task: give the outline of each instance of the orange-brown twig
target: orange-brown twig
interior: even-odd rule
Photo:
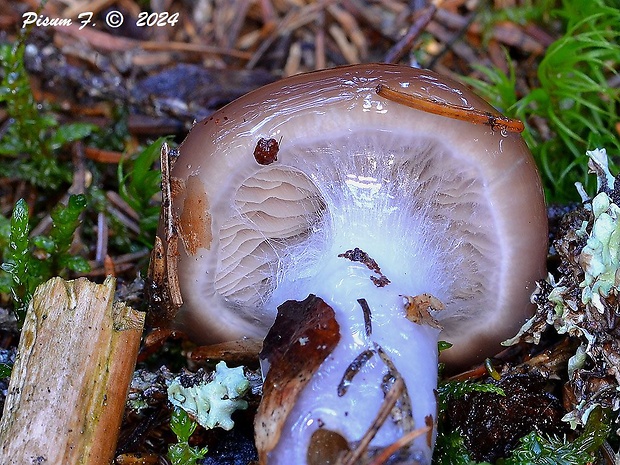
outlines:
[[[419,97],[389,88],[383,84],[379,84],[376,88],[377,95],[415,109],[450,118],[470,122],[476,124],[482,124],[490,126],[493,130],[497,129],[520,133],[524,130],[524,126],[522,122],[518,120],[508,118],[504,116],[482,111],[476,109],[439,101],[428,98]]]
[[[432,427],[430,426],[426,426],[421,428],[411,431],[403,436],[393,443],[383,449],[373,460],[369,465],[384,465],[390,457],[400,449],[406,446],[416,438],[431,431]]]

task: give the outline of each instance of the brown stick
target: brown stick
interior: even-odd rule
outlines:
[[[361,439],[355,449],[345,454],[345,455],[339,463],[339,465],[353,465],[359,462],[368,449],[370,443],[386,420],[390,414],[392,409],[402,394],[405,387],[403,379],[398,377],[386,395],[377,415],[375,419],[367,431]]]
[[[94,284],[83,278],[73,281],[53,278],[37,288],[28,309],[0,425],[0,464],[48,463],[61,464],[109,464],[113,458],[129,383],[134,369],[145,315],[113,300],[116,280],[108,277],[102,285]]]
[[[494,130],[503,130],[520,133],[524,130],[524,126],[522,122],[518,120],[505,117],[505,116],[458,105],[417,96],[389,88],[383,84],[379,84],[376,88],[376,93],[385,98],[412,108],[430,113],[476,124],[482,124],[490,126]]]
[[[390,457],[400,449],[404,447],[418,437],[432,430],[432,426],[426,426],[409,432],[390,445],[381,450],[381,452],[376,456],[374,458],[370,465],[382,465],[386,463]]]
[[[414,42],[424,30],[435,14],[437,10],[439,2],[434,2],[426,8],[410,27],[408,31],[388,52],[384,61],[387,63],[398,63],[402,58],[412,47]]]

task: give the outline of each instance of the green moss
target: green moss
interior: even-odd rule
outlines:
[[[196,428],[197,423],[191,419],[187,413],[182,408],[176,408],[171,416],[170,427],[177,437],[177,443],[169,446],[168,453],[168,457],[173,465],[194,465],[199,460],[203,459],[207,451],[207,447],[202,448],[194,447],[189,445],[189,440]]]
[[[497,460],[496,465],[587,465],[593,463],[597,452],[611,432],[611,422],[609,412],[597,406],[590,414],[583,431],[576,439],[570,441],[566,438],[548,437],[534,431],[520,439],[519,444],[511,453],[509,457]],[[464,440],[458,431],[440,432],[433,459],[433,465],[491,465],[487,462],[475,462],[466,448]]]
[[[2,251],[3,262],[0,268],[0,292],[10,294],[14,303],[14,310],[19,322],[23,322],[29,301],[37,286],[53,276],[65,274],[70,271],[82,273],[90,270],[86,260],[71,253],[70,249],[75,231],[80,223],[79,217],[88,204],[85,195],[72,195],[66,205],[58,205],[51,211],[52,227],[48,235],[30,237],[29,210],[25,201],[21,198],[14,207],[10,223],[9,236],[0,241],[8,244]]]
[[[544,437],[537,432],[533,432],[521,439],[518,448],[514,450],[508,459],[499,461],[497,465],[549,465],[553,464],[564,465],[586,465],[594,462],[596,452],[611,432],[611,425],[610,414],[598,406],[590,415],[583,432],[578,438],[570,442],[566,438]]]
[[[65,183],[70,183],[73,171],[69,162],[59,162],[58,151],[68,143],[83,139],[96,130],[96,126],[84,123],[59,124],[55,116],[49,111],[41,111],[41,107],[45,109],[45,105],[41,105],[34,99],[27,74],[24,67],[23,59],[25,48],[25,34],[13,45],[6,44],[0,46],[0,60],[3,77],[0,83],[0,103],[6,106],[9,124],[0,140],[0,159],[4,159],[5,176],[25,180],[36,186],[49,189],[56,189]]]

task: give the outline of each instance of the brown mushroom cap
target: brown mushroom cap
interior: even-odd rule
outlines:
[[[533,160],[521,136],[484,125],[427,113],[378,96],[375,89],[379,83],[416,96],[498,114],[463,85],[429,71],[394,65],[370,64],[331,69],[288,78],[247,94],[194,126],[179,150],[180,154],[172,172],[173,205],[183,246],[179,246],[179,277],[184,303],[177,320],[199,343],[265,336],[277,310],[265,304],[276,285],[284,257],[324,228],[330,217],[331,202],[339,200],[338,187],[348,182],[347,176],[378,180],[388,202],[395,201],[402,229],[412,236],[400,242],[404,274],[419,276],[422,288],[411,292],[432,292],[447,308],[438,315],[444,330],[440,338],[453,343],[456,348],[443,353],[443,361],[463,365],[497,352],[501,341],[513,335],[533,311],[529,299],[535,280],[544,277],[547,245],[547,223],[541,183]],[[387,276],[400,273],[380,265]]]

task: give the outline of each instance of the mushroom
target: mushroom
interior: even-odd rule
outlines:
[[[183,302],[176,323],[200,344],[247,338],[264,338],[279,311],[295,311],[290,302],[306,303],[312,295],[331,308],[339,329],[338,342],[299,388],[276,428],[258,422],[261,458],[271,464],[319,463],[309,455],[327,437],[331,444],[347,444],[350,454],[373,426],[368,449],[386,447],[402,436],[424,427],[432,431],[401,448],[399,461],[430,464],[436,418],[438,339],[453,344],[441,354],[441,360],[457,370],[498,352],[501,341],[513,335],[532,313],[529,297],[536,281],[544,276],[547,245],[547,220],[540,180],[534,162],[518,132],[520,123],[505,118],[463,85],[429,71],[394,65],[366,64],[315,72],[284,79],[247,94],[193,127],[171,172],[174,223],[182,244],[178,248],[178,276]],[[395,386],[399,389],[383,421],[377,424],[377,416]],[[304,336],[288,342],[312,347]]]

